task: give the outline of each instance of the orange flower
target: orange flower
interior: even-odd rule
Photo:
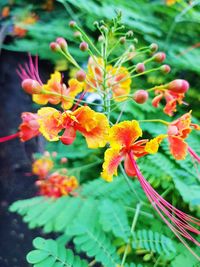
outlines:
[[[32,165],[32,173],[39,176],[40,180],[41,179],[47,178],[46,177],[51,169],[52,169],[54,164],[52,160],[48,157],[42,157],[42,158],[35,160]]]
[[[48,197],[52,197],[57,198],[59,197],[68,195],[78,187],[78,181],[75,176],[69,176],[61,174],[57,172],[53,173],[45,180],[40,180],[36,182],[36,184],[39,188],[40,190],[40,194]]]
[[[38,115],[30,112],[23,112],[21,116],[22,120],[22,122],[19,127],[19,136],[21,141],[23,142],[27,141],[32,138],[39,135],[40,134],[39,129],[38,119]]]
[[[110,65],[106,67],[106,72],[104,75],[104,63],[102,58],[90,58],[88,64],[88,70],[87,79],[85,87],[86,87],[86,91],[94,91],[94,89],[99,90],[106,90],[108,94],[109,93],[111,92],[115,101],[123,101],[128,97],[123,97],[121,96],[125,95],[129,94],[130,90],[131,80],[130,75],[128,71],[125,67],[121,67],[115,68]],[[103,81],[105,78],[105,85],[103,85]]]
[[[157,108],[158,107],[160,102],[163,97],[165,98],[166,104],[163,110],[164,112],[165,113],[170,116],[174,116],[173,115],[176,110],[177,103],[180,104],[182,104],[183,103],[184,93],[180,93],[174,92],[170,90],[155,90],[155,94],[158,95],[153,99],[152,104],[153,106]]]
[[[47,140],[52,141],[56,141],[60,139],[63,143],[67,145],[71,144],[74,140],[76,136],[76,131],[81,132],[86,139],[89,148],[93,148],[102,147],[106,145],[108,135],[109,125],[108,121],[105,115],[94,111],[87,106],[83,106],[74,111],[67,111],[62,113],[56,109],[47,107],[41,108],[38,112],[39,119],[38,120],[40,127],[40,132],[44,135]],[[65,130],[62,136],[57,136],[61,130]]]
[[[185,141],[185,140],[188,136],[192,130],[192,128],[196,129],[200,129],[200,127],[198,125],[191,123],[191,112],[188,112],[176,120],[171,123],[170,124],[168,128],[168,138],[169,142],[170,150],[175,159],[180,160],[186,159],[185,158],[187,154],[188,146],[188,145]]]
[[[41,94],[33,94],[33,100],[35,103],[44,105],[48,103],[48,102],[55,105],[59,104],[61,101],[62,105],[62,109],[69,109],[72,107],[75,96],[82,91],[82,83],[79,82],[75,79],[70,79],[69,81],[69,85],[68,89],[64,83],[62,83],[62,77],[60,72],[56,71],[51,76],[50,80],[48,80],[47,84],[42,85],[42,90]]]
[[[9,6],[5,6],[5,8],[4,6],[1,12],[1,14],[2,18],[5,18],[9,16],[10,14],[10,7]]]
[[[105,155],[105,160],[103,166],[103,171],[100,175],[107,181],[112,181],[113,175],[117,175],[117,169],[120,163],[123,159],[125,160],[124,164],[126,173],[130,176],[135,176],[135,172],[130,161],[129,152],[136,158],[144,156],[148,154],[153,154],[157,152],[159,145],[165,136],[166,135],[161,135],[155,138],[150,141],[147,139],[136,141],[138,138],[142,136],[142,131],[137,121],[133,120],[134,121],[125,121],[115,125],[110,129],[109,136],[110,148],[106,150]]]

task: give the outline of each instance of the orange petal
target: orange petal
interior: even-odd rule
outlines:
[[[63,129],[62,122],[62,114],[57,110],[53,108],[49,107],[45,107],[38,110],[39,119],[38,120],[40,127],[39,131],[40,131],[47,140],[51,141],[55,141],[59,140],[58,133]]]
[[[157,96],[153,98],[152,103],[153,106],[157,108],[158,108],[160,102],[163,96],[163,94],[161,94],[157,95]]]
[[[125,171],[128,176],[132,177],[136,176],[136,174],[131,161],[129,155],[127,154],[125,158],[124,165]]]
[[[109,140],[111,147],[113,147],[116,145],[123,146],[127,148],[131,148],[130,147],[141,135],[142,137],[142,131],[137,121],[133,120],[134,121],[125,121],[115,125],[110,129]]]
[[[107,117],[104,114],[93,111],[93,110],[86,106],[82,107],[81,107],[73,112],[73,114],[76,118],[78,122],[76,123],[75,124],[76,129],[81,132],[86,139],[89,148],[93,148],[104,147],[106,144],[108,140],[109,125]]]
[[[54,163],[53,162],[50,158],[45,157],[43,158],[42,158],[35,160],[32,166],[32,173],[37,175],[41,178],[45,178],[49,172],[53,167]]]
[[[120,154],[120,147],[116,147],[114,148],[110,148],[106,150],[104,158],[103,168],[103,172],[101,173],[101,177],[107,181],[110,182],[113,180],[113,175],[117,175],[117,169],[119,165],[122,160],[122,156]]]
[[[169,140],[170,150],[172,154],[176,160],[181,160],[185,159],[187,152],[188,145],[187,144],[183,139],[177,136],[169,136],[168,139]]]

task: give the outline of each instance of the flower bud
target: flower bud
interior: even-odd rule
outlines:
[[[136,103],[141,104],[145,103],[147,101],[148,97],[148,92],[144,90],[138,90],[134,93],[133,98],[133,99]]]
[[[66,40],[64,38],[60,37],[59,36],[56,40],[57,44],[59,45],[61,49],[65,51],[66,50],[68,45],[67,44]]]
[[[101,34],[98,38],[98,42],[102,42],[104,39],[104,38]]]
[[[23,81],[21,85],[25,92],[29,94],[37,94],[41,93],[42,89],[42,86],[35,80],[30,79],[27,79],[23,80]]]
[[[167,89],[177,93],[183,93],[187,92],[187,91],[189,88],[189,83],[185,80],[179,79],[175,79],[177,80],[174,80],[168,84]]]
[[[126,40],[126,37],[121,37],[119,40],[120,44],[123,44],[121,45],[125,44]]]
[[[178,128],[174,125],[170,125],[168,128],[167,134],[170,135],[174,135],[178,134]]]
[[[159,52],[155,54],[153,58],[155,59],[153,60],[159,63],[162,63],[165,59],[166,58],[166,54],[163,52]]]
[[[75,32],[74,33],[74,37],[76,38],[80,38],[81,36],[81,32],[77,31]]]
[[[55,151],[52,152],[52,157],[57,157],[57,152]]]
[[[158,49],[158,45],[156,43],[152,43],[150,46],[151,53],[152,52],[156,52]]]
[[[161,71],[165,74],[169,73],[171,70],[170,66],[165,64],[166,65],[162,65],[160,68]]]
[[[50,48],[53,52],[57,52],[61,50],[61,49],[58,43],[54,42],[51,42],[50,44]]]
[[[79,82],[83,82],[84,81],[86,77],[86,73],[82,70],[79,70],[76,74],[76,78]]]
[[[61,142],[66,145],[69,145],[73,143],[76,137],[76,132],[74,128],[72,127],[67,127],[64,132],[62,136],[60,138]]]
[[[46,157],[50,157],[50,155],[49,151],[45,151],[43,155]]]
[[[82,52],[83,50],[83,52],[88,50],[88,44],[85,42],[81,42],[81,43],[79,47]]]
[[[62,157],[60,161],[63,165],[65,163],[69,160],[65,157]]]
[[[69,22],[69,26],[72,28],[74,28],[76,26],[76,22],[72,20],[72,21]]]
[[[96,27],[100,26],[99,25],[98,21],[94,21],[93,25]]]
[[[136,66],[136,72],[139,73],[143,73],[145,71],[145,67],[144,63],[138,63]]]

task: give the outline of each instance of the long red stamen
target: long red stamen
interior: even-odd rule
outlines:
[[[84,97],[87,92],[88,91],[83,91],[83,92],[80,96],[78,100],[74,106],[72,110],[72,111],[76,110],[81,101]]]
[[[198,156],[194,150],[190,147],[188,145],[188,151],[193,158],[196,159],[199,164],[200,162],[200,156]]]
[[[188,231],[192,232],[198,235],[200,235],[200,231],[190,224],[190,222],[200,226],[200,220],[189,215],[179,210],[173,206],[159,195],[151,186],[146,180],[141,173],[131,153],[129,153],[129,156],[134,169],[140,183],[147,197],[151,203],[153,207],[158,213],[159,215],[168,226],[179,239],[195,257],[200,261],[200,257],[192,250],[181,236],[182,236],[196,244],[198,246],[200,246],[200,244],[196,239],[192,237]]]
[[[19,136],[19,132],[16,133],[8,136],[2,137],[0,137],[0,143],[8,141],[18,137]]]

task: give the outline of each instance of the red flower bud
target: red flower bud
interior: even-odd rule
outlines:
[[[83,52],[88,50],[88,44],[85,42],[81,42],[81,43],[79,47],[82,52],[83,50]]]
[[[51,42],[50,44],[50,48],[53,52],[57,52],[60,51],[61,48],[60,48],[59,44],[55,42]]]
[[[170,66],[168,65],[162,65],[160,68],[163,73],[166,74],[170,72],[171,70]]]
[[[60,139],[63,144],[68,145],[72,144],[74,141],[76,137],[76,130],[72,127],[67,127],[64,132]]]
[[[150,46],[151,53],[152,52],[156,52],[158,49],[158,45],[156,43],[152,43]]]
[[[52,157],[57,157],[57,152],[55,151],[52,152]]]
[[[153,60],[159,63],[162,63],[165,59],[166,58],[166,54],[163,52],[159,52],[155,54],[153,58],[155,59]]]
[[[189,88],[189,83],[185,80],[179,79],[177,79],[173,81],[168,84],[167,89],[177,93],[183,93],[187,92],[187,91]]]
[[[64,38],[60,37],[59,36],[56,40],[57,44],[59,45],[62,50],[66,50],[68,45],[67,44],[66,40]]]
[[[69,160],[65,157],[62,157],[60,162],[63,164],[67,162]]]
[[[36,80],[29,79],[25,79],[22,83],[21,85],[25,92],[29,94],[37,94],[41,93],[42,87]]]
[[[148,97],[148,92],[144,90],[138,90],[134,93],[133,98],[133,99],[136,103],[141,104],[145,103],[147,101]]]
[[[145,71],[145,67],[144,63],[138,63],[136,66],[136,71],[137,73],[141,73]]]
[[[81,32],[77,31],[75,32],[74,33],[74,37],[79,38],[81,37]]]
[[[76,78],[79,82],[83,82],[84,81],[86,77],[86,73],[82,70],[79,70],[76,74]]]
[[[69,24],[70,27],[73,28],[75,27],[76,23],[75,21],[70,21]]]

